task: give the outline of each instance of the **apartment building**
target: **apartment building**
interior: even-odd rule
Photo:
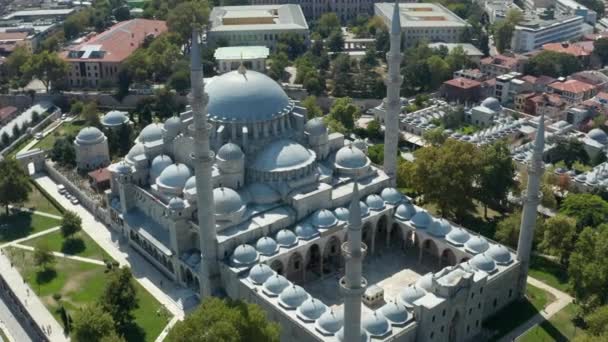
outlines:
[[[544,19],[536,18],[525,21],[516,26],[513,35],[511,46],[514,51],[519,52],[527,52],[538,49],[548,43],[568,41],[580,38],[585,33],[584,28],[584,21],[583,17],[576,15],[569,15],[571,16],[560,17],[553,19]]]

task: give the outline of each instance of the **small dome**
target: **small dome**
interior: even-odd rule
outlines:
[[[382,190],[381,195],[381,196],[384,200],[386,202],[393,205],[400,202],[403,198],[403,196],[397,189],[393,188],[386,188]]]
[[[598,128],[595,128],[588,132],[587,136],[591,139],[592,139],[604,145],[608,143],[608,137],[606,133],[602,130]]]
[[[391,330],[390,324],[386,318],[382,313],[378,311],[374,311],[373,314],[365,316],[362,321],[362,327],[373,337],[380,337],[388,334]]]
[[[487,250],[485,254],[491,257],[496,263],[500,265],[504,265],[509,264],[512,260],[512,258],[511,254],[508,249],[504,246],[496,244],[494,244]]]
[[[338,221],[331,211],[326,209],[322,209],[315,212],[312,216],[312,223],[316,228],[321,229],[326,229],[336,225]]]
[[[232,189],[225,187],[221,187],[213,189],[213,195],[216,215],[225,215],[233,213],[239,211],[244,205],[240,195]]]
[[[98,128],[94,127],[85,127],[79,131],[78,136],[77,134],[76,140],[79,144],[83,145],[90,144],[94,144],[98,143],[102,141],[104,137],[104,135]]]
[[[232,263],[236,266],[249,266],[257,262],[259,258],[257,251],[251,246],[246,244],[240,244],[234,251],[232,255]]]
[[[381,210],[385,207],[384,200],[379,195],[375,194],[370,194],[372,195],[367,196],[366,201],[367,206],[372,210]]]
[[[255,204],[270,204],[275,203],[281,200],[281,196],[278,192],[268,185],[263,183],[253,183],[249,185],[248,184],[247,189],[250,195],[250,197]]]
[[[257,155],[251,167],[255,170],[265,172],[282,172],[291,170],[300,169],[315,162],[316,158],[315,152],[292,140],[286,139],[279,140],[276,140],[268,145],[261,151]]]
[[[369,209],[367,205],[362,201],[360,201],[359,204],[360,205],[361,217],[364,217],[369,215]]]
[[[168,207],[173,210],[177,210],[184,209],[185,207],[185,203],[181,198],[177,197],[173,197],[170,201],[169,200]]]
[[[472,236],[465,244],[465,249],[470,252],[477,254],[485,252],[489,247],[489,245],[488,241],[484,238],[480,236]]]
[[[470,235],[468,232],[461,228],[454,227],[446,237],[446,240],[456,246],[461,246],[465,243],[470,239]]]
[[[494,261],[484,253],[483,254],[479,254],[474,256],[469,262],[469,264],[473,267],[478,270],[483,271],[490,273],[494,271],[496,269],[496,265]]]
[[[131,172],[132,171],[131,166],[130,166],[126,163],[123,161],[122,161],[117,164],[116,163],[115,169],[117,173],[122,174],[126,174]]]
[[[413,306],[413,303],[417,300],[425,296],[426,293],[423,289],[416,286],[409,286],[402,290],[399,296],[400,300],[407,306]]]
[[[113,110],[107,113],[102,117],[101,122],[103,126],[110,127],[117,127],[127,123],[129,120],[125,112]]]
[[[316,327],[319,331],[325,335],[333,335],[337,333],[342,327],[343,323],[343,318],[333,312],[333,310],[329,310],[322,314],[316,322]]]
[[[350,169],[357,169],[366,166],[368,162],[367,158],[363,152],[359,149],[351,145],[343,147],[336,153],[335,161],[338,166],[343,168]]]
[[[278,250],[279,248],[276,242],[272,238],[268,237],[263,237],[259,239],[258,239],[256,243],[256,249],[261,255],[268,256],[275,254]]]
[[[496,112],[500,112],[502,109],[502,107],[498,99],[497,99],[493,97],[489,97],[482,101],[481,106],[485,107],[492,110]]]
[[[248,278],[255,284],[258,285],[262,284],[269,278],[276,274],[268,265],[264,264],[257,264],[250,269]]]
[[[192,175],[190,169],[184,164],[173,164],[166,167],[160,174],[156,180],[157,184],[165,188],[178,189],[182,190],[186,182]]]
[[[305,132],[312,136],[318,136],[322,135],[327,134],[327,129],[323,120],[321,117],[317,117],[312,119],[307,122],[304,128]]]
[[[164,129],[170,134],[174,136],[178,134],[181,131],[182,125],[181,119],[177,116],[172,116],[165,121],[164,125]]]
[[[405,324],[409,320],[410,316],[405,305],[396,301],[391,301],[384,305],[380,310],[385,317],[393,324],[398,325]]]
[[[303,224],[298,224],[295,228],[295,233],[299,239],[305,240],[309,240],[315,237],[319,236],[319,233],[311,224],[307,223],[301,223]]]
[[[288,309],[295,309],[304,303],[309,297],[308,293],[300,286],[294,285],[292,283],[292,286],[288,287],[282,291],[279,297],[279,303],[284,307]]]
[[[416,281],[416,286],[421,288],[425,290],[427,292],[432,292],[433,290],[433,274],[431,273],[427,273],[427,274],[423,276]]]
[[[225,144],[218,149],[217,156],[218,159],[226,161],[233,161],[240,160],[244,158],[244,154],[239,146],[230,142]]]
[[[286,248],[291,247],[297,244],[298,243],[298,239],[294,233],[290,230],[284,229],[278,232],[276,236],[276,240],[279,246],[282,247]]]
[[[349,219],[349,211],[348,209],[343,207],[339,207],[334,210],[334,215],[341,221],[348,221]]]
[[[414,206],[411,204],[400,204],[397,208],[395,214],[396,217],[402,220],[409,220],[416,214],[416,210]]]
[[[196,190],[196,176],[191,176],[186,182],[184,186],[184,190],[192,190],[192,189]]]
[[[173,161],[169,156],[165,155],[157,155],[152,161],[150,168],[150,176],[153,182],[168,166],[173,165]]]
[[[451,226],[449,222],[442,218],[440,219],[435,219],[430,225],[428,229],[429,234],[434,236],[437,237],[443,237],[447,235],[451,230]]]
[[[163,125],[158,123],[154,123],[147,125],[141,132],[139,136],[139,141],[143,143],[147,143],[156,141],[162,139],[163,135]]]
[[[286,287],[290,286],[290,282],[284,277],[280,275],[276,274],[267,279],[263,284],[264,291],[267,295],[272,296],[278,296]]]
[[[427,228],[430,224],[432,220],[432,218],[428,213],[426,210],[422,209],[416,213],[411,219],[412,224],[417,228]]]
[[[327,306],[320,301],[312,297],[303,302],[297,309],[297,316],[301,319],[306,322],[311,322],[317,320],[321,315],[327,311]]]
[[[128,159],[132,161],[134,161],[134,158],[140,155],[144,155],[145,153],[145,147],[140,143],[136,143],[129,151],[126,157]]]

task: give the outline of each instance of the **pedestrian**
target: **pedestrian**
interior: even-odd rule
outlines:
[[[53,334],[52,333],[52,329],[50,323],[48,326],[49,335]]]
[[[29,289],[26,289],[26,293],[29,298]]]

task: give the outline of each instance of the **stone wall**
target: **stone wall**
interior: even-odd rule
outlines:
[[[26,308],[23,305],[1,274],[0,275],[0,295],[3,299],[3,301],[9,308],[12,315],[16,318],[33,341],[49,341],[49,340],[40,327],[30,315]]]
[[[20,137],[15,140],[7,147],[0,151],[0,155],[3,156],[10,152],[23,141],[29,139],[36,133],[43,130],[45,128],[53,121],[58,119],[61,114],[61,110],[56,110],[41,121],[33,127],[27,129],[25,133],[23,133]]]

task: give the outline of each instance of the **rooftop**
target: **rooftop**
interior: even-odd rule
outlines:
[[[222,31],[261,30],[296,29],[308,29],[308,25],[302,11],[301,6],[294,4],[285,4],[283,5],[263,5],[241,6],[222,6],[214,7],[210,15],[211,26],[210,31],[215,32]]]
[[[439,48],[443,46],[447,48],[449,52],[453,51],[455,48],[460,47],[464,50],[465,54],[469,56],[475,56],[480,57],[484,55],[481,51],[472,44],[468,43],[447,43],[439,42],[437,43],[430,43],[428,46],[431,48]]]
[[[561,43],[554,43],[544,44],[542,47],[543,50],[564,53],[572,55],[577,57],[581,57],[590,56],[593,51],[593,43],[589,45],[590,44],[586,44],[572,43],[563,42]]]
[[[269,49],[264,46],[233,46],[231,47],[221,47],[216,49],[214,56],[216,60],[232,60],[245,59],[243,60],[254,59],[267,58],[269,54]]]
[[[468,89],[476,87],[478,87],[482,84],[478,81],[472,80],[464,78],[456,78],[449,80],[443,83],[451,86],[460,88],[464,89]]]
[[[66,16],[70,14],[76,10],[73,8],[67,8],[65,9],[42,9],[26,10],[16,11],[9,14],[3,17],[2,19],[8,20],[16,18],[24,17],[47,16]]]
[[[515,54],[511,55],[499,54],[494,56],[481,59],[481,63],[488,65],[490,64],[503,66],[511,68],[515,66],[522,61],[528,59],[524,56]]]
[[[10,115],[14,114],[17,110],[17,108],[12,106],[8,106],[6,107],[0,108],[0,120],[10,116]]]
[[[101,183],[107,181],[111,180],[110,179],[111,174],[108,168],[99,168],[101,169],[94,170],[89,172],[88,175],[95,183]]]
[[[563,82],[554,82],[548,86],[553,89],[564,92],[568,92],[578,94],[576,93],[581,93],[593,90],[596,86],[576,80],[568,80]]]
[[[432,3],[399,3],[401,28],[420,27],[463,27],[468,26],[466,22],[448,9],[438,4]],[[394,4],[387,2],[382,3],[377,3],[375,7],[376,12],[386,19],[389,28],[393,16]]]

